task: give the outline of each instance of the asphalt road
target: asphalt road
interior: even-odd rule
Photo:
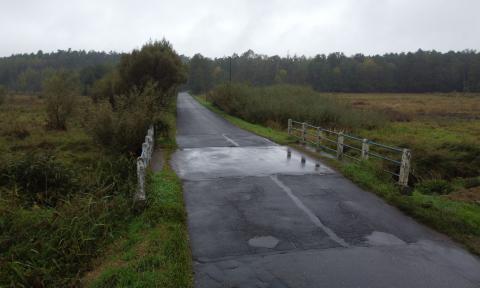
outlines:
[[[287,148],[235,127],[199,104],[188,94],[180,93],[178,99],[177,141],[180,148],[173,156],[172,165],[183,181],[195,275],[195,287],[386,287],[480,287],[480,260],[453,243],[446,237],[416,222],[371,193],[364,191],[328,167],[306,156],[306,162],[302,164],[300,152],[293,151],[288,157]]]

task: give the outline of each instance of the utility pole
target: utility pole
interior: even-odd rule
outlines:
[[[232,58],[230,55],[229,60],[229,81],[231,84],[232,78]]]

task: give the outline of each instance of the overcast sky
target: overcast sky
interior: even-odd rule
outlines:
[[[150,39],[160,39],[164,37],[171,42],[178,53],[190,56],[197,53],[212,57],[241,53],[249,49],[261,54],[296,55],[312,55],[339,51],[351,55],[356,53],[381,54],[388,52],[414,51],[421,49],[445,51],[471,49],[480,50],[480,0],[290,0],[286,1],[274,0],[200,0],[196,1],[174,0],[19,0],[0,0],[0,56],[7,56],[13,53],[35,52],[40,49],[46,52],[69,48],[76,49],[114,51],[122,52],[137,48]]]

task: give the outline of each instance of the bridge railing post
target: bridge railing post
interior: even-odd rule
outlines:
[[[368,160],[369,156],[369,144],[368,139],[363,139],[362,141],[362,145],[361,158],[364,160]]]
[[[337,135],[337,159],[341,160],[343,158],[344,146],[344,137],[343,132],[339,132]]]
[[[403,149],[402,154],[400,170],[399,177],[399,184],[402,186],[408,186],[408,180],[410,171],[411,159],[411,151],[408,149]]]
[[[145,138],[144,143],[142,143],[142,148],[141,155],[137,159],[137,177],[138,185],[137,190],[134,195],[134,200],[136,207],[143,207],[146,200],[146,172],[147,168],[151,161],[154,148],[154,128],[152,124],[147,131]]]
[[[146,200],[145,189],[145,172],[146,168],[144,160],[142,157],[138,157],[140,158],[137,158],[137,173],[138,185],[138,189],[135,194],[134,199],[135,202],[142,202]]]
[[[292,119],[288,119],[288,135],[291,135],[292,133]]]

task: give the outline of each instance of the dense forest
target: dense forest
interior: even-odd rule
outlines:
[[[62,69],[75,73],[79,79],[82,86],[82,94],[88,94],[94,82],[104,76],[119,60],[122,55],[114,52],[109,53],[90,51],[74,51],[70,50],[58,50],[57,52],[47,53],[40,51],[36,53],[26,54],[18,54],[7,57],[0,58],[0,85],[7,87],[9,90],[26,93],[33,93],[41,91],[43,81],[49,77],[57,70]]]
[[[195,93],[205,92],[220,84],[230,80],[259,86],[275,84],[292,84],[309,85],[318,91],[335,92],[474,92],[480,92],[480,53],[472,50],[457,52],[418,51],[413,53],[394,53],[370,56],[359,54],[347,56],[342,53],[335,53],[310,57],[300,56],[286,57],[259,55],[248,49],[244,54],[211,59],[198,54],[190,58],[182,55],[181,59],[189,65],[189,79],[187,87]],[[28,54],[19,54],[0,58],[0,84],[13,91],[28,93],[41,91],[43,80],[49,77],[55,70],[62,69],[75,72],[82,86],[81,94],[90,94],[94,82],[108,73],[119,60],[122,54],[90,51],[73,51],[69,49],[50,53],[39,52]]]
[[[448,92],[454,91],[465,92],[480,92],[480,53],[470,50],[443,53],[435,51],[425,51],[419,50],[413,53],[390,54],[369,56],[358,54],[349,57],[341,53],[334,53],[327,55],[318,55],[314,57],[286,57],[259,55],[250,50],[240,55],[211,59],[198,54],[189,59],[190,72],[188,87],[195,93],[201,93],[209,90],[216,85],[231,80],[235,82],[249,83],[255,85],[269,85],[282,83],[308,85],[319,91],[338,92]]]

